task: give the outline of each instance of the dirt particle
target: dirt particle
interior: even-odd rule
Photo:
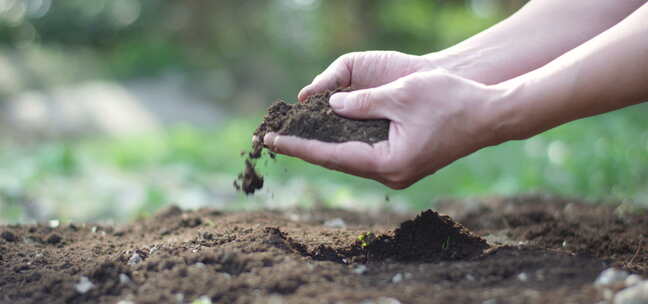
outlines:
[[[18,241],[18,237],[13,233],[9,231],[3,231],[1,235],[0,236],[5,240],[8,242],[14,242]]]
[[[49,245],[50,244],[54,245],[59,243],[62,241],[62,237],[60,235],[56,234],[53,234],[49,236],[46,241]]]

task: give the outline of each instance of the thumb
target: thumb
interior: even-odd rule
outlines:
[[[392,90],[387,89],[384,85],[376,88],[366,89],[349,92],[339,92],[331,96],[329,102],[333,110],[339,115],[355,119],[379,119],[384,118],[389,119],[391,115],[389,109],[393,99]]]

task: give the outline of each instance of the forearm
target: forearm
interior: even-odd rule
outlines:
[[[499,124],[496,131],[505,134],[508,139],[526,138],[556,126],[576,119],[607,112],[648,100],[648,33],[648,5],[644,5],[624,20],[613,27],[541,68],[519,77],[495,86],[507,92],[506,100],[493,105],[497,109]]]
[[[448,49],[427,56],[437,64],[457,75],[487,84],[493,84],[516,77],[540,67],[616,24],[645,2],[641,0],[626,0],[622,1],[596,0],[566,1],[560,0],[534,0],[510,17],[496,25]]]

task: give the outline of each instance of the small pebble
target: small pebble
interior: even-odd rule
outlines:
[[[403,279],[403,275],[400,273],[398,273],[392,277],[392,283],[396,284],[402,281]]]
[[[127,300],[120,300],[120,301],[116,303],[118,304],[135,304],[134,302]]]
[[[366,273],[367,269],[367,266],[363,265],[359,265],[353,269],[353,272],[357,274],[362,274]]]
[[[598,277],[594,283],[595,286],[603,286],[612,284],[624,281],[629,275],[626,271],[621,270],[613,268],[608,268],[602,272]]]
[[[75,284],[75,286],[74,286],[76,291],[82,294],[84,294],[94,287],[94,284],[85,276],[81,276],[79,283]]]
[[[134,252],[132,256],[129,258],[128,265],[135,265],[140,263],[144,260],[143,259],[137,252]]]
[[[192,304],[212,304],[212,302],[210,298],[206,296],[201,296],[200,298],[193,301]]]
[[[517,278],[519,279],[517,280],[524,282],[528,281],[528,279],[529,279],[527,274],[523,272],[519,274],[518,274]]]
[[[2,231],[1,237],[7,241],[8,242],[16,242],[18,239],[16,235],[9,231],[4,231],[3,233]]]
[[[497,304],[497,300],[495,299],[488,299],[490,300],[483,301],[482,304]]]
[[[373,300],[368,299],[361,302],[359,303],[362,304],[400,304],[402,303],[398,300],[394,298],[386,297],[380,297],[380,298]]]
[[[398,300],[394,298],[386,297],[381,297],[376,300],[376,304],[400,304],[402,303]]]
[[[49,221],[49,227],[51,228],[55,228],[59,227],[60,224],[60,220],[56,219],[54,219]]]
[[[120,284],[124,285],[129,284],[132,282],[129,276],[123,273],[120,273],[119,276]]]
[[[641,276],[640,275],[632,274],[625,279],[624,283],[626,287],[629,287],[635,285],[639,283],[643,280]]]
[[[475,277],[473,275],[469,274],[467,274],[465,278],[470,281],[475,281]]]
[[[614,299],[614,304],[644,304],[648,303],[648,281],[644,281],[631,287],[624,289],[617,293]]]
[[[331,219],[324,222],[324,226],[335,228],[345,228],[346,226],[346,224],[344,220],[340,218],[333,218],[335,219]]]

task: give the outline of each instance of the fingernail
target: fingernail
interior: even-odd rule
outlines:
[[[339,111],[344,109],[344,98],[348,93],[341,92],[333,95],[331,97],[329,101],[330,106],[336,111]]]
[[[263,140],[264,145],[270,148],[271,149],[273,149],[276,135],[275,133],[266,133]]]

